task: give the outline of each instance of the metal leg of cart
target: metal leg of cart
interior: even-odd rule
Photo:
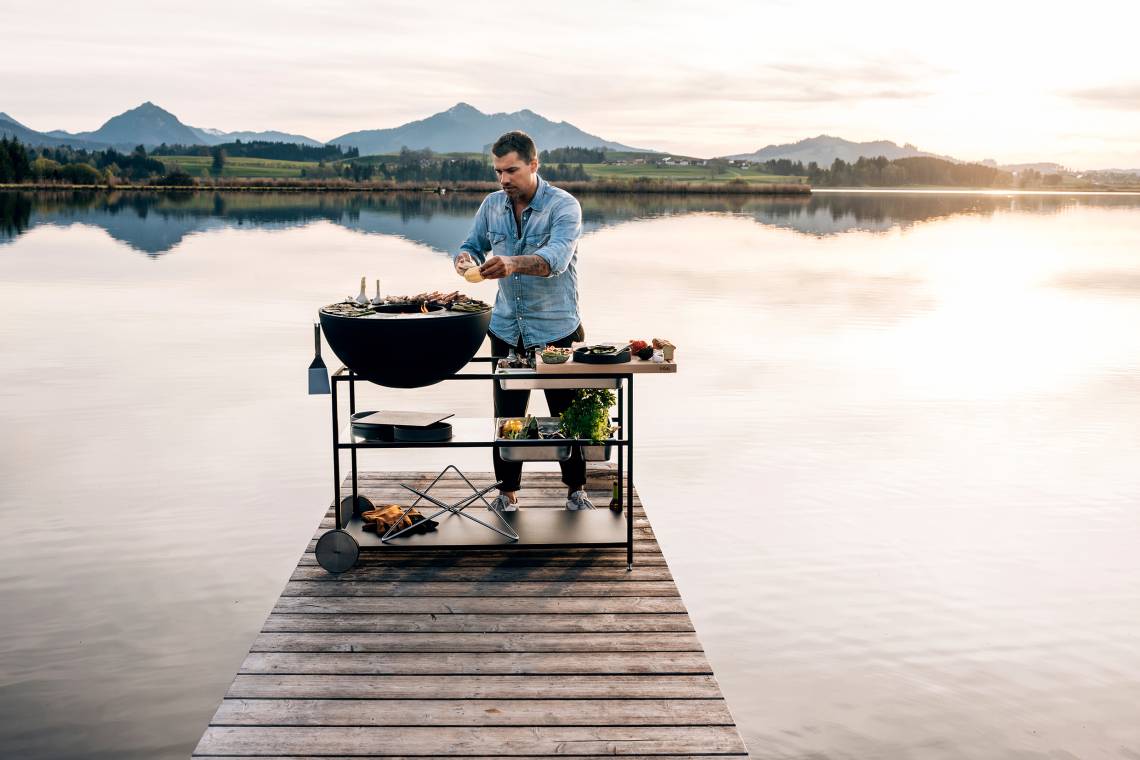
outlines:
[[[624,470],[623,465],[624,445],[617,445],[617,467],[616,488],[617,506],[620,511],[623,505],[624,482],[623,484]],[[624,381],[619,380],[617,399],[618,412],[617,417],[617,434],[621,439],[625,439],[624,412],[624,401],[626,389]]]
[[[357,448],[352,448],[350,452],[351,458],[352,488],[352,497],[353,517],[361,506],[360,499],[358,481],[357,452]],[[350,372],[349,379],[349,402],[350,420],[352,414],[356,414],[355,391],[355,374]]]
[[[333,411],[333,504],[336,528],[327,532],[317,540],[316,555],[318,564],[328,572],[335,573],[343,573],[355,566],[360,555],[360,545],[344,529],[351,517],[344,517],[345,499],[341,499],[341,437],[339,408],[337,408],[336,378],[332,378],[331,384]],[[351,507],[354,513],[361,502],[357,491],[356,462],[356,449],[352,450],[352,496]],[[356,394],[349,383],[349,398],[350,408],[356,408]]]
[[[627,506],[627,571],[633,571],[633,528],[634,522],[633,503],[634,433],[633,374],[627,376],[628,384],[628,401],[627,405],[629,410],[628,429],[628,439],[629,443],[626,498]]]

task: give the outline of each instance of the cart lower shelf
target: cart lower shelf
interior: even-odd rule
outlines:
[[[356,540],[362,551],[413,549],[491,549],[495,550],[578,547],[596,548],[625,546],[627,542],[626,514],[602,507],[594,510],[576,511],[552,508],[536,508],[504,513],[505,518],[519,536],[519,541],[512,541],[474,522],[447,513],[435,518],[440,524],[435,531],[419,534],[407,534],[383,543],[375,532],[365,530],[363,521],[358,516],[349,521],[344,530]],[[468,507],[472,514],[490,524],[499,524],[498,519],[482,506]],[[435,510],[425,511],[422,505],[419,509],[427,515]]]

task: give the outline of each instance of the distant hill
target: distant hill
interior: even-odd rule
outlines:
[[[23,125],[5,113],[0,112],[0,136],[18,139],[22,144],[43,147],[59,147],[65,145],[73,145],[77,147],[96,148],[102,148],[107,146],[100,145],[69,137],[61,138],[38,132]]]
[[[300,144],[315,147],[322,147],[324,143],[306,136],[286,133],[278,131],[238,131],[230,132],[214,129],[190,127],[202,143],[209,145],[215,145],[234,142],[238,140],[245,142],[259,141]]]
[[[561,147],[603,148],[609,150],[643,152],[637,149],[590,134],[567,122],[553,122],[529,110],[506,113],[486,114],[462,101],[446,111],[393,128],[356,131],[334,138],[329,143],[359,148],[361,155],[389,154],[398,152],[403,147],[414,149],[428,148],[437,152],[482,152],[502,134],[512,130],[523,130],[533,138],[540,150]]]
[[[95,131],[77,133],[69,136],[83,140],[127,147],[140,144],[150,146],[162,144],[200,144],[204,142],[194,131],[169,112],[148,101],[141,105],[111,118]],[[53,136],[62,137],[57,131]]]
[[[1007,164],[998,166],[1001,170],[1016,173],[1028,170],[1033,170],[1043,174],[1051,174],[1068,173],[1068,169],[1062,165],[1052,162],[1039,162],[1037,163]]]
[[[837,157],[850,164],[861,157],[873,158],[883,156],[890,160],[911,157],[933,157],[958,162],[956,159],[922,151],[910,144],[900,146],[890,141],[854,142],[842,138],[825,135],[820,135],[793,143],[767,146],[753,153],[731,155],[725,158],[737,160],[747,160],[760,162],[779,159],[802,161],[805,165],[813,161],[823,168],[830,166]]]
[[[221,130],[195,128],[183,123],[173,114],[148,101],[110,119],[95,131],[73,133],[62,130],[39,132],[23,125],[5,113],[0,112],[0,135],[13,136],[26,144],[39,147],[57,147],[67,145],[77,148],[100,149],[111,147],[129,150],[140,144],[149,148],[165,143],[169,145],[216,145],[240,140],[244,142],[261,141],[303,144],[318,147],[324,144],[309,137],[276,131],[244,131],[226,132]]]

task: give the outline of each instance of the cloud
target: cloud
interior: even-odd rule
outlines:
[[[875,100],[913,100],[926,98],[936,94],[929,86],[936,73],[922,66],[908,70],[875,62],[849,64],[839,63],[832,66],[764,65],[751,70],[741,69],[727,71],[693,70],[668,78],[654,78],[641,71],[620,72],[580,70],[578,75],[592,86],[577,90],[574,100],[579,107],[592,106],[623,110],[649,109],[657,113],[663,104],[762,104],[766,103],[821,104],[851,103]],[[550,95],[565,98],[564,92]]]
[[[1079,89],[1066,93],[1070,98],[1108,108],[1126,110],[1140,110],[1140,82],[1126,84]]]

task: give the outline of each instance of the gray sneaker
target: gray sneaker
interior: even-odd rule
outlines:
[[[588,496],[585,490],[579,490],[574,492],[567,498],[566,509],[572,511],[591,510],[596,508]]]
[[[491,503],[489,509],[498,512],[509,512],[518,511],[518,507],[517,503],[512,503],[505,494],[500,493]]]

